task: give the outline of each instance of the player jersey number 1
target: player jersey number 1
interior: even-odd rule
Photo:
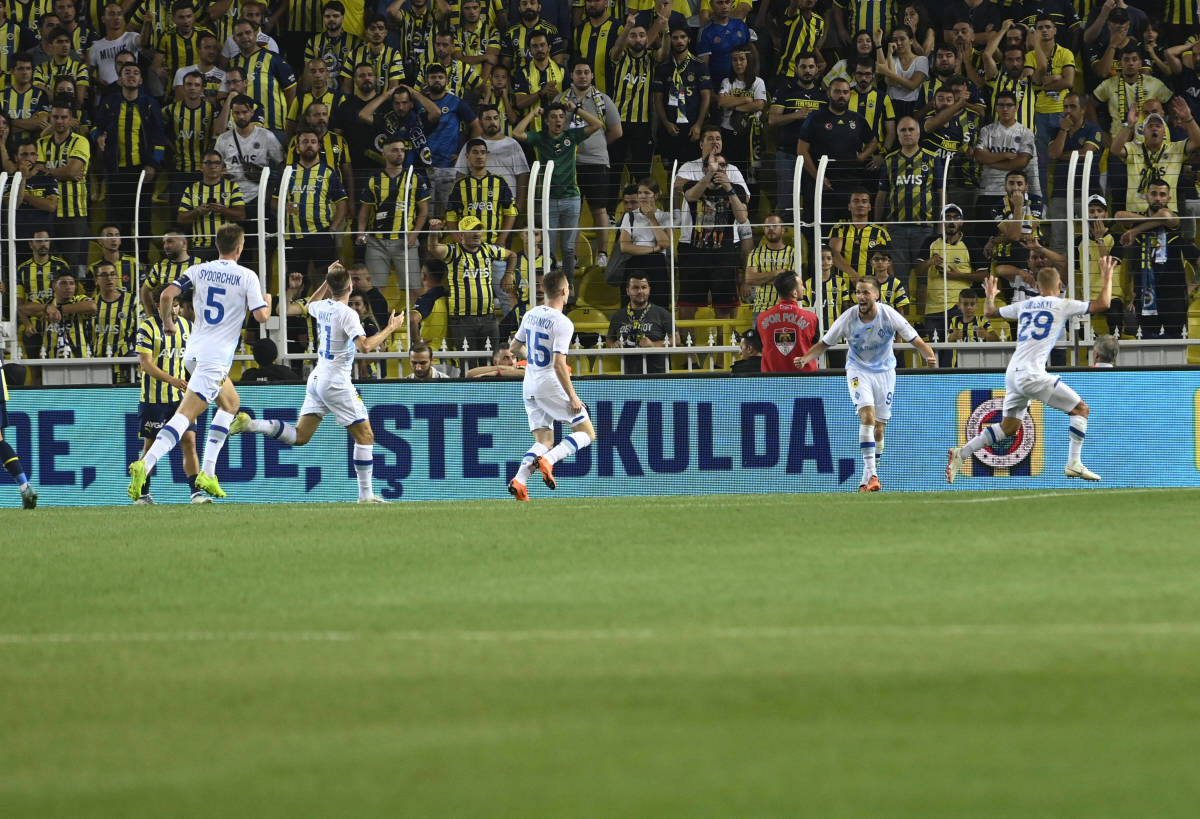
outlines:
[[[535,331],[533,334],[533,354],[532,358],[535,366],[544,367],[549,365],[551,358],[551,353],[549,345],[550,335]]]
[[[333,360],[334,357],[331,351],[331,325],[327,324],[321,324],[321,333],[325,341],[324,348],[320,350],[320,355],[327,360]]]
[[[1042,310],[1034,312],[1028,312],[1021,315],[1019,321],[1017,341],[1036,340],[1044,339],[1049,333],[1053,323],[1053,315],[1049,311]]]
[[[207,323],[211,325],[216,325],[221,323],[225,314],[225,308],[219,297],[224,296],[226,291],[225,288],[213,287],[208,289],[207,293],[206,304],[204,311],[204,317]]]

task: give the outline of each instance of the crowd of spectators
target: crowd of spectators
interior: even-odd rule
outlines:
[[[374,325],[411,303],[410,340],[497,350],[518,320],[543,251],[569,276],[573,303],[585,276],[601,276],[613,289],[607,346],[667,346],[674,319],[750,319],[780,303],[774,284],[780,272],[800,272],[798,305],[822,304],[825,326],[848,305],[859,277],[875,276],[883,302],[906,312],[931,339],[966,342],[1000,337],[974,314],[983,276],[999,275],[1010,302],[1030,295],[1037,270],[1049,264],[1097,283],[1100,255],[1119,255],[1125,262],[1103,330],[1185,335],[1200,201],[1193,168],[1200,155],[1197,7],[1170,0],[611,0],[4,0],[0,5],[0,165],[23,178],[4,197],[14,203],[20,266],[0,277],[0,287],[15,284],[19,323],[21,353],[31,359],[131,355],[138,320],[155,309],[147,294],[198,260],[212,259],[217,226],[240,222],[248,233],[246,264],[268,266],[280,226],[287,238],[287,339],[305,349],[315,340],[303,301],[331,260],[354,264],[354,306]],[[1067,271],[1066,167],[1076,152],[1093,152],[1088,224],[1074,231],[1091,269]],[[550,248],[524,249],[530,164],[554,161],[548,196]],[[797,251],[791,232],[796,157],[803,158],[800,219],[823,224],[825,243]],[[260,370],[273,372],[275,353],[260,345]],[[667,355],[642,359],[647,372],[667,369]],[[363,361],[359,377],[378,377],[379,363]],[[818,191],[821,158],[830,160]]]

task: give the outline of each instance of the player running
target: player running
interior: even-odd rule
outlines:
[[[1100,293],[1089,302],[1059,298],[1062,284],[1058,270],[1051,266],[1043,267],[1038,274],[1038,296],[996,310],[994,300],[999,290],[996,277],[988,277],[984,283],[986,298],[985,315],[1017,320],[1017,344],[1006,371],[1002,421],[989,426],[962,447],[948,450],[947,483],[952,483],[966,460],[983,447],[997,445],[1017,432],[1030,401],[1036,399],[1069,415],[1069,449],[1064,475],[1099,482],[1100,476],[1088,469],[1081,461],[1081,451],[1088,425],[1089,407],[1061,378],[1046,372],[1045,364],[1068,319],[1075,316],[1104,312],[1110,307],[1113,274],[1118,262],[1114,256],[1103,256],[1100,260],[1102,284]]]
[[[833,344],[845,337],[849,343],[846,377],[849,393],[860,419],[859,441],[864,467],[858,492],[874,492],[882,489],[876,470],[876,451],[882,452],[886,425],[890,418],[895,388],[897,360],[892,347],[896,333],[919,350],[929,367],[938,367],[936,354],[904,317],[892,307],[878,302],[880,290],[877,279],[865,275],[857,283],[855,293],[857,306],[842,313],[825,334],[807,353],[793,360],[797,368],[802,368]]]
[[[215,476],[216,461],[228,435],[229,427],[240,406],[240,397],[228,377],[247,311],[260,323],[266,322],[270,314],[270,294],[262,294],[257,274],[236,263],[244,248],[244,233],[239,225],[225,224],[218,229],[216,237],[219,259],[189,267],[178,279],[163,290],[159,304],[162,332],[169,336],[176,331],[171,305],[178,294],[193,291],[196,319],[184,353],[184,363],[189,373],[186,392],[175,413],[159,432],[153,444],[142,458],[130,464],[129,497],[135,501],[140,497],[148,472],[177,445],[185,432],[214,400],[218,407],[210,424],[200,473],[196,476],[195,487],[215,497],[226,497]]]
[[[358,481],[358,503],[386,503],[373,490],[373,432],[361,398],[351,380],[356,352],[369,353],[381,345],[404,324],[405,315],[393,313],[384,329],[370,337],[366,336],[359,314],[347,304],[353,287],[349,274],[339,261],[329,266],[324,282],[307,303],[307,314],[318,324],[317,362],[309,377],[298,424],[293,426],[281,420],[255,420],[245,413],[238,413],[230,429],[230,435],[246,432],[266,435],[292,446],[303,446],[309,442],[326,414],[332,413],[337,423],[346,428],[354,440],[353,459]]]
[[[38,496],[36,489],[28,479],[17,454],[9,443],[4,439],[3,430],[8,424],[7,406],[8,392],[3,370],[3,359],[0,355],[0,461],[13,478],[18,487],[22,500],[23,509],[32,509],[36,507]],[[0,345],[0,353],[4,349]]]
[[[174,323],[175,333],[164,335],[157,310],[141,322],[137,330],[136,347],[141,373],[141,396],[138,408],[138,431],[143,440],[142,456],[146,454],[164,425],[175,413],[187,387],[183,356],[189,334],[195,318],[189,292],[178,295],[179,312]],[[180,439],[184,470],[191,490],[191,504],[212,503],[211,499],[195,486],[199,468],[194,427],[189,427]],[[134,503],[140,505],[151,505],[155,503],[150,493],[151,478],[148,470],[140,494]],[[153,290],[154,300],[149,303],[156,306],[167,285],[163,284]]]
[[[525,313],[510,348],[518,358],[528,357],[523,384],[523,401],[535,441],[524,457],[515,475],[509,482],[508,491],[519,501],[529,501],[526,482],[535,468],[539,471],[546,486],[552,490],[557,488],[552,466],[564,458],[588,446],[596,436],[586,408],[578,397],[572,384],[566,355],[574,334],[574,325],[563,313],[568,294],[568,279],[562,271],[554,271],[543,279],[545,302]],[[569,423],[572,432],[552,449],[554,421]]]

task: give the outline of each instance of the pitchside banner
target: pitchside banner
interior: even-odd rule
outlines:
[[[590,409],[599,440],[557,467],[558,497],[665,494],[856,491],[860,477],[858,423],[842,376],[710,378],[581,381],[577,390]],[[361,390],[375,433],[375,482],[377,494],[391,500],[507,499],[506,483],[531,441],[518,382],[363,384]],[[901,374],[879,473],[885,491],[1043,489],[1084,486],[1062,475],[1068,444],[1067,418],[1055,410],[1033,404],[1018,435],[1003,449],[981,451],[951,488],[944,485],[945,450],[999,418],[1003,395],[1003,374]],[[128,504],[126,466],[142,451],[136,432],[137,391],[130,388],[13,390],[8,401],[10,424],[6,431],[47,505]],[[1200,372],[1096,371],[1064,373],[1063,377],[1092,407],[1083,461],[1110,486],[1200,486]],[[329,416],[308,446],[293,449],[256,434],[230,438],[218,464],[218,475],[232,502],[352,501],[357,497],[350,438]],[[244,408],[257,417],[295,422],[305,389],[297,385],[240,387]],[[158,502],[187,502],[188,492],[178,448],[153,476],[152,493]],[[12,490],[0,491],[0,506],[19,506],[19,496]],[[535,499],[551,494],[533,479],[530,492]],[[198,427],[198,447],[203,448],[205,424]]]

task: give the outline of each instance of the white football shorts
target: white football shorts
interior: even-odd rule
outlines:
[[[194,357],[185,357],[184,364],[189,374],[187,386],[189,390],[210,404],[216,399],[222,385],[229,375],[230,363],[201,360]]]
[[[888,421],[890,417],[894,394],[896,374],[894,370],[883,372],[871,372],[848,366],[846,373],[848,391],[856,411],[869,406],[874,408],[876,421]]]
[[[557,381],[546,380],[539,383],[525,383],[523,390],[523,399],[529,422],[530,431],[544,428],[551,429],[556,421],[572,427],[590,419],[585,405],[578,413],[572,412],[568,396]]]
[[[365,420],[367,415],[360,395],[352,383],[345,379],[333,380],[318,377],[318,373],[315,369],[310,375],[307,383],[305,398],[300,412],[301,416],[313,414],[320,416],[332,413],[337,423],[345,428]]]
[[[1080,402],[1080,396],[1070,387],[1061,381],[1061,377],[1045,372],[1030,373],[1018,371],[1006,373],[1005,384],[1006,390],[1003,406],[1003,417],[1022,418],[1031,400],[1037,400],[1046,405],[1065,412],[1071,412]]]

